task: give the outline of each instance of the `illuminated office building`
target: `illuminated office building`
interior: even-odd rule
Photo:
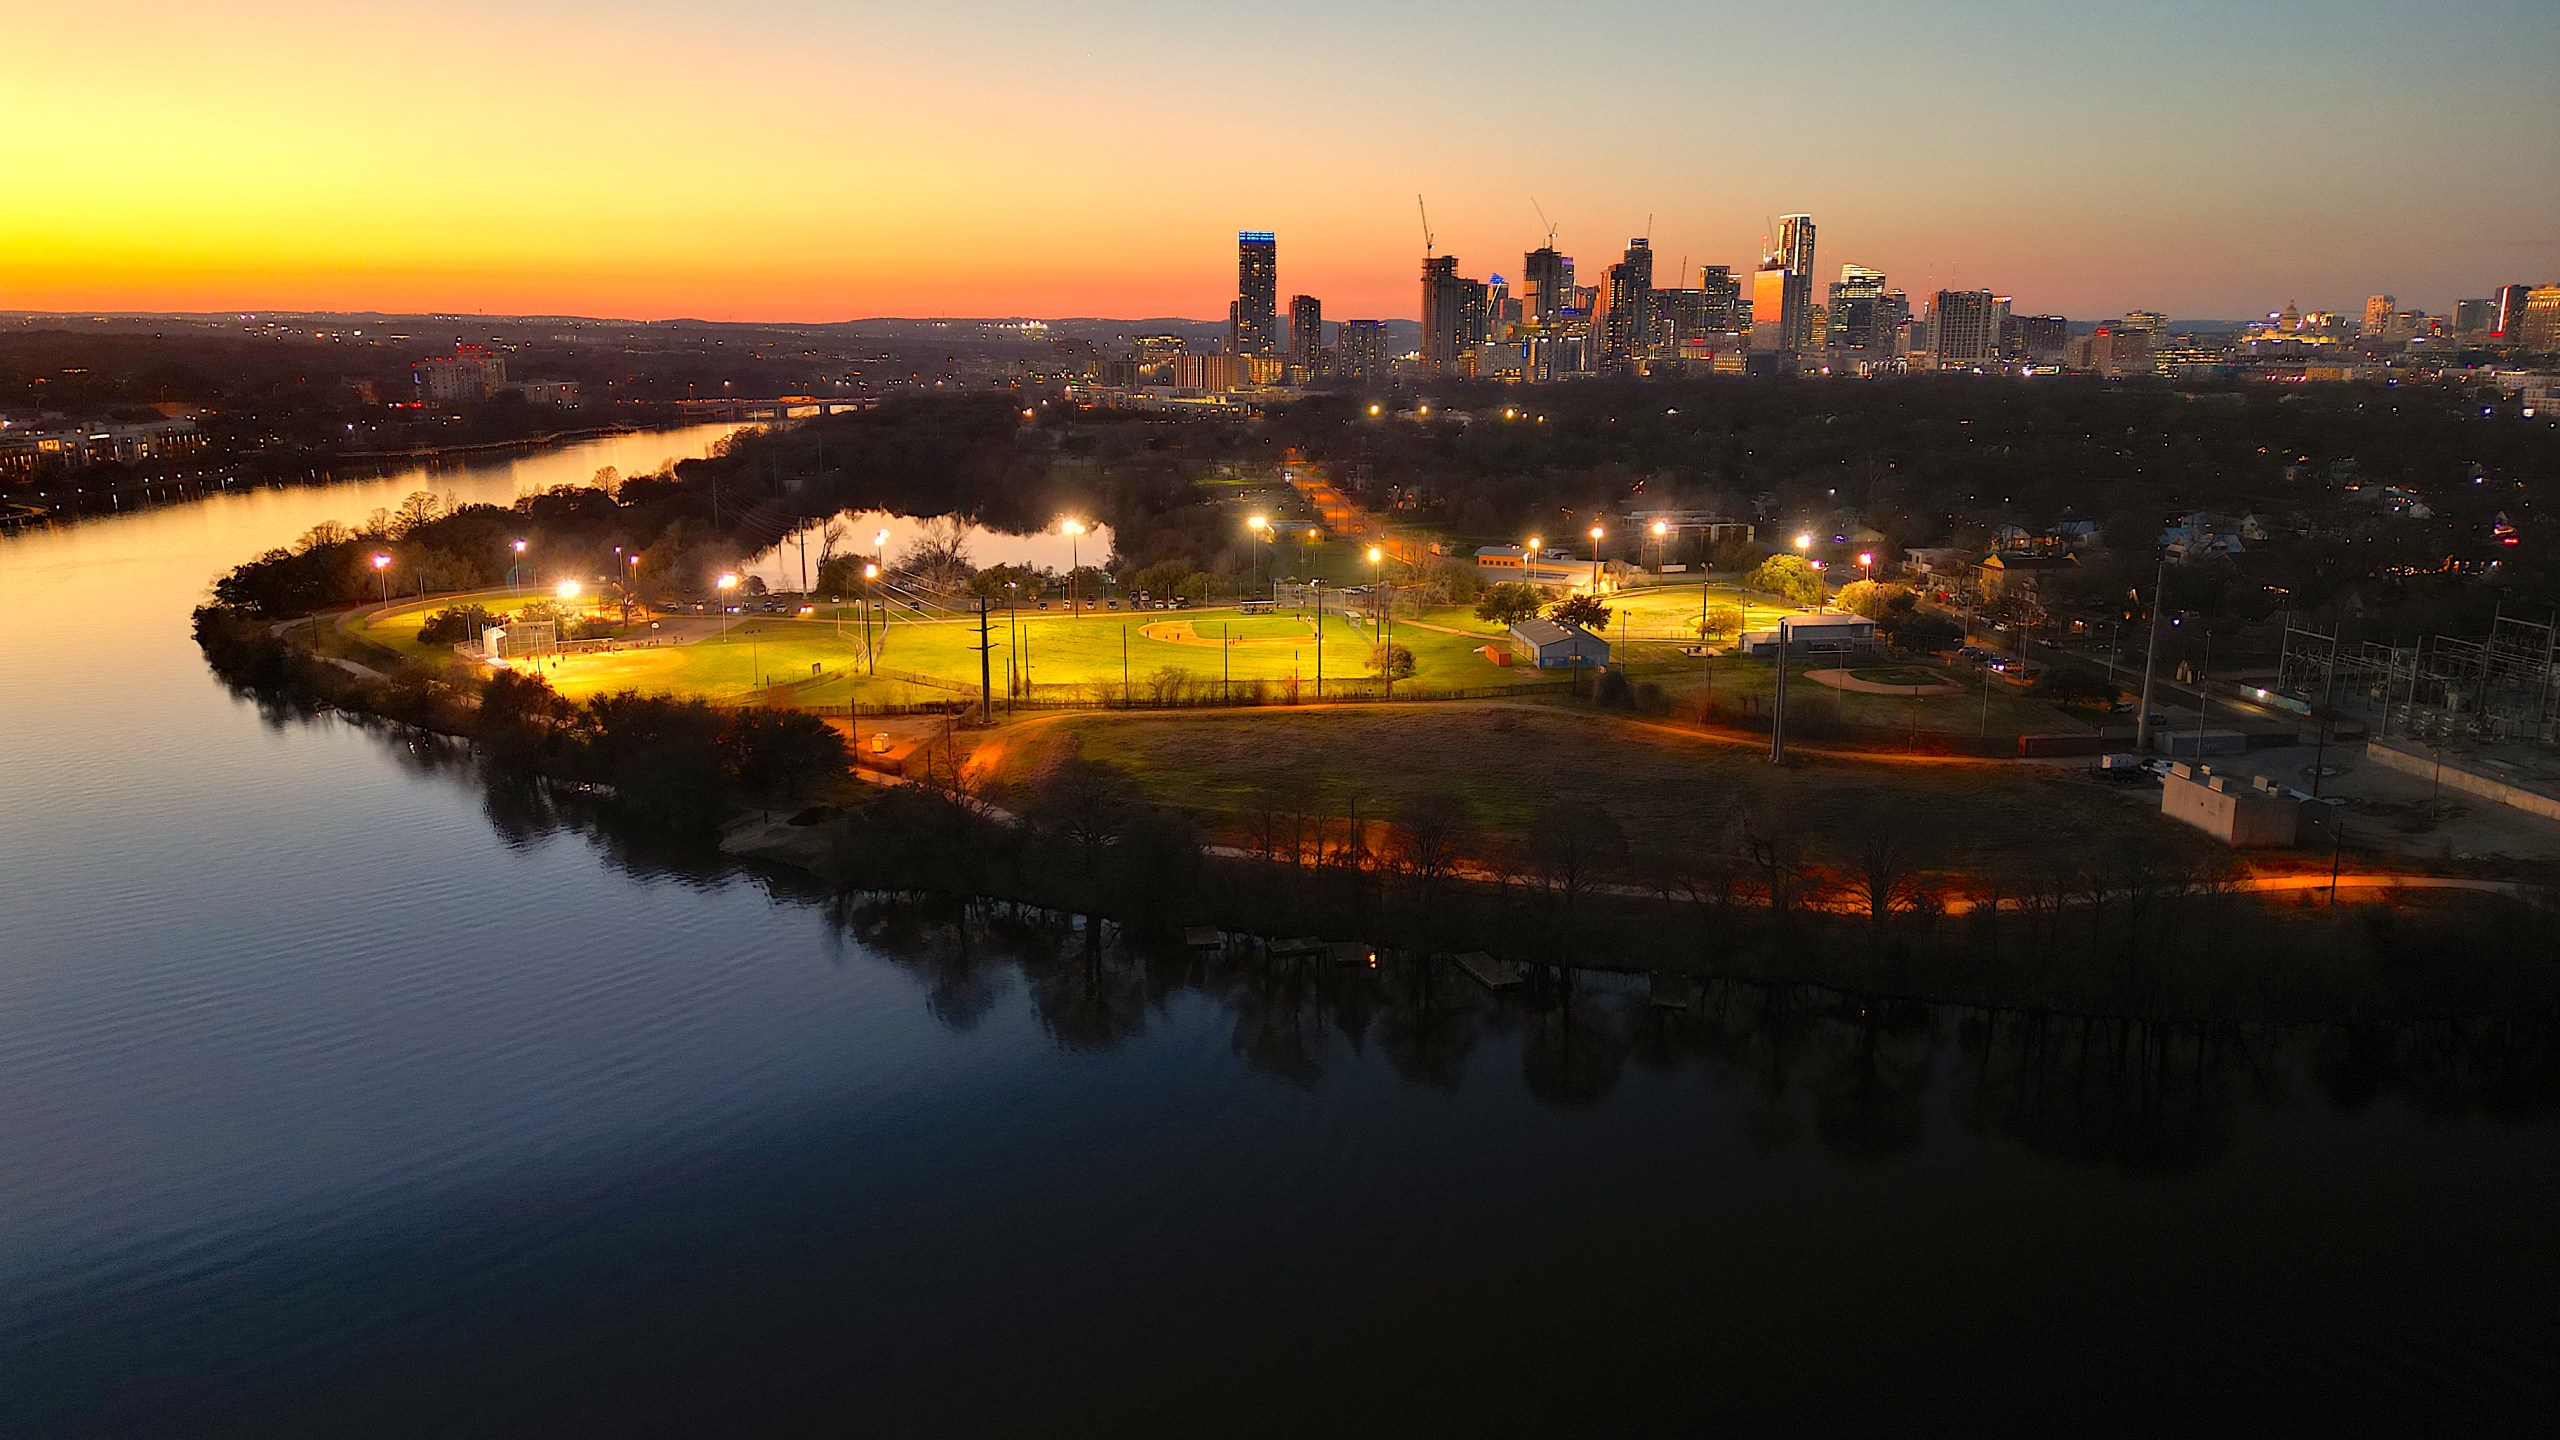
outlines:
[[[1290,309],[1290,364],[1298,373],[1297,378],[1304,380],[1318,378],[1322,372],[1323,330],[1320,301],[1314,296],[1299,295],[1292,298]]]
[[[1344,320],[1338,324],[1332,372],[1335,376],[1362,382],[1375,382],[1386,378],[1388,361],[1385,322],[1379,319]]]
[[[1653,263],[1648,239],[1632,238],[1621,262],[1608,268],[1599,323],[1603,364],[1611,366],[1626,365],[1641,355],[1650,339]]]
[[[2000,322],[2006,310],[2005,299],[1985,290],[1941,290],[1934,295],[1930,317],[1931,350],[1941,368],[1992,363],[1999,358]]]
[[[1239,273],[1238,296],[1231,309],[1230,354],[1271,355],[1278,353],[1276,235],[1272,232],[1245,231],[1239,233]]]

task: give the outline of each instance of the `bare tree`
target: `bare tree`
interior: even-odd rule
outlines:
[[[1117,842],[1139,803],[1135,785],[1121,769],[1106,762],[1076,756],[1066,759],[1032,784],[1025,808],[1035,823],[1079,849],[1085,870],[1092,871],[1105,848]]]
[[[1909,907],[1915,897],[1919,873],[1921,847],[1896,818],[1872,814],[1860,825],[1850,873],[1850,896],[1866,910],[1872,925],[1881,928],[1895,912]]]
[[[899,557],[896,568],[921,585],[936,590],[955,593],[965,588],[975,571],[969,557],[966,523],[956,516],[941,516],[925,521]]]
[[[1594,886],[1623,867],[1627,853],[1627,842],[1619,824],[1603,810],[1584,804],[1557,802],[1543,807],[1533,819],[1528,845],[1528,857],[1544,887],[1570,909]]]
[[[1413,881],[1424,897],[1427,908],[1439,885],[1454,873],[1474,828],[1472,813],[1464,801],[1451,793],[1432,791],[1408,801],[1399,808],[1394,831],[1396,864]]]
[[[1794,824],[1784,817],[1755,817],[1747,815],[1740,821],[1742,849],[1759,877],[1765,899],[1774,918],[1783,918],[1791,914],[1801,897],[1809,869],[1805,845]]]

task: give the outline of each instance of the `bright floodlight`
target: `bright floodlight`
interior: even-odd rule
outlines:
[[[379,571],[387,568],[392,562],[392,556],[382,553],[377,553],[371,557],[372,566]]]
[[[1796,548],[1802,550],[1809,549],[1812,537],[1808,534],[1800,534],[1795,541]]]
[[[1318,539],[1319,533],[1315,527],[1310,527],[1306,533],[1308,541],[1312,543]]]
[[[1378,404],[1373,403],[1369,408],[1369,414],[1373,417],[1379,416],[1382,412],[1382,407]]]
[[[1269,528],[1269,522],[1265,516],[1258,514],[1249,517],[1247,523],[1249,529],[1259,533]]]
[[[875,563],[866,563],[863,570],[865,580],[876,579],[880,569]]]
[[[1087,532],[1087,528],[1081,521],[1070,518],[1060,520],[1062,532],[1071,536],[1079,536]]]
[[[1368,549],[1367,557],[1372,564],[1379,563],[1383,557],[1383,550],[1379,547],[1373,546]]]
[[[564,600],[574,600],[580,592],[581,588],[580,583],[573,579],[560,581],[556,588],[558,596]]]
[[[627,561],[628,565],[635,567],[641,562],[641,557],[637,554],[633,554],[628,557]]]
[[[725,591],[735,588],[739,582],[737,576],[732,573],[723,573],[716,581],[717,588]]]
[[[1594,525],[1588,533],[1591,538],[1596,541],[1602,538],[1604,532],[1602,527]]]
[[[521,555],[527,550],[527,542],[520,538],[512,541],[512,548],[516,554]]]
[[[1859,564],[1863,567],[1871,566],[1873,558],[1871,552],[1861,552],[1858,557]]]
[[[1666,521],[1656,520],[1651,524],[1651,532],[1657,539],[1666,535],[1669,527]]]
[[[1528,539],[1526,548],[1533,554],[1541,549],[1541,537],[1533,536]]]

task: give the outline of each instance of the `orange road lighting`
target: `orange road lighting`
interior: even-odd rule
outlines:
[[[387,554],[377,553],[371,557],[371,562],[374,568],[381,570],[386,568],[392,563],[392,557]]]
[[[579,582],[572,580],[562,580],[556,587],[558,596],[563,600],[574,600],[580,592],[581,588]]]

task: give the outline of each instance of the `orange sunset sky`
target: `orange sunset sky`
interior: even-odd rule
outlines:
[[[815,321],[885,314],[1223,316],[1238,228],[1279,231],[1282,293],[1318,294],[1331,317],[1414,314],[1422,191],[1441,245],[1475,274],[1512,274],[1554,216],[1562,246],[1592,272],[1648,224],[1661,263],[1750,265],[1771,214],[1810,211],[1820,224],[1819,270],[1867,263],[1913,292],[1955,283],[2011,292],[2022,308],[2096,317],[2139,305],[2185,316],[2238,316],[2284,305],[2354,307],[2376,290],[2435,311],[2505,282],[2560,280],[2560,4],[2274,0],[2081,6],[1973,0],[1944,4],[1293,4],[733,3],[129,3],[17,5],[0,26],[16,61],[0,91],[0,131],[14,138],[0,217],[0,310],[369,308]]]

